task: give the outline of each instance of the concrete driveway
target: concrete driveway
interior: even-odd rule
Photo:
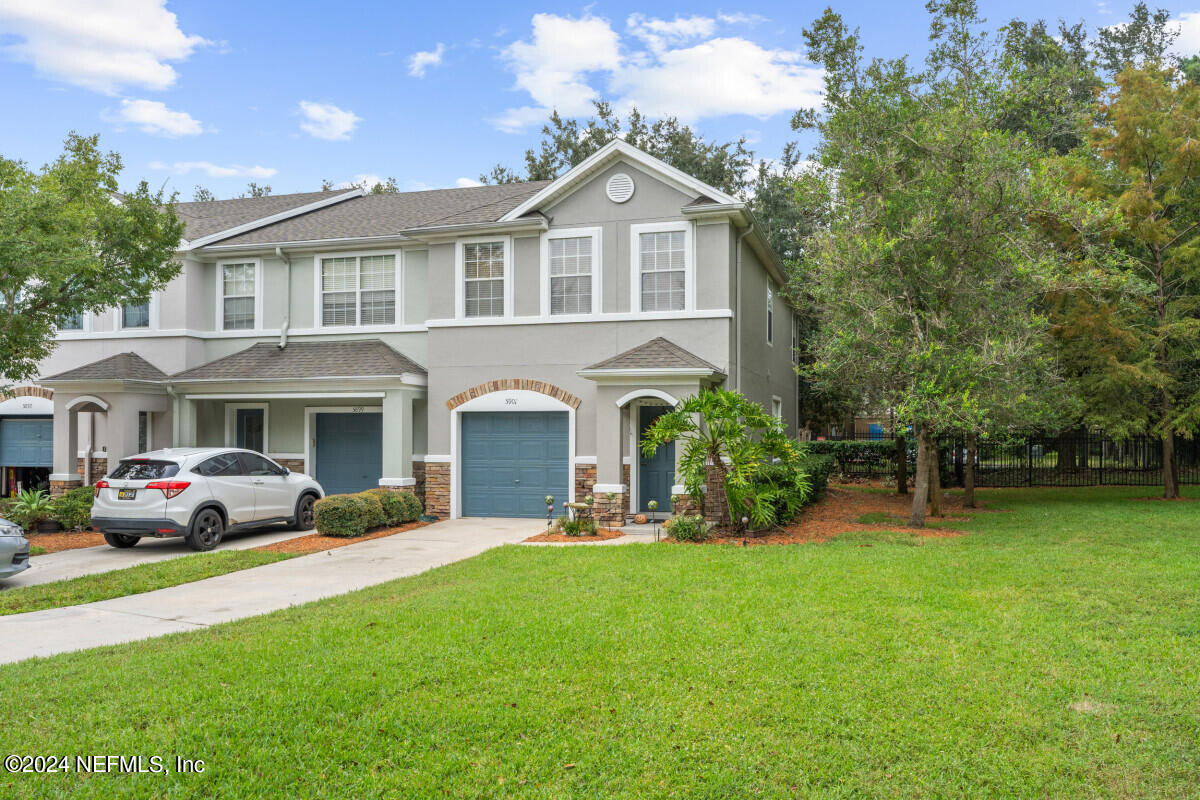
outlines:
[[[435,523],[412,531],[151,592],[77,606],[0,617],[0,663],[149,638],[175,632],[195,630],[223,622],[262,614],[415,574],[473,556],[500,545],[519,542],[543,529],[544,521],[472,518]]]
[[[0,590],[15,588],[56,581],[194,554],[181,537],[165,539],[144,538],[136,547],[124,549],[114,548],[107,545],[69,550],[31,557],[31,568],[10,578],[0,580]],[[219,545],[218,550],[249,549],[309,534],[313,531],[295,531],[274,527],[232,534]]]

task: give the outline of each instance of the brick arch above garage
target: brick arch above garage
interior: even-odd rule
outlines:
[[[24,397],[36,397],[48,400],[53,400],[54,392],[51,388],[31,385],[23,385],[0,391],[0,399]]]
[[[574,409],[578,409],[581,403],[581,399],[569,392],[548,382],[524,378],[507,378],[490,381],[477,385],[455,395],[446,402],[448,409],[452,410],[472,399],[496,392],[515,390],[523,390],[541,393],[560,401]]]

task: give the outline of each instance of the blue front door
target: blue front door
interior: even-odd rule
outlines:
[[[561,503],[567,500],[571,475],[569,460],[569,426],[567,412],[471,412],[462,414],[461,429],[461,514],[465,516],[545,518],[546,514],[546,495],[555,497],[555,514],[561,513]]]
[[[668,411],[668,407],[658,406],[640,406],[639,411],[639,450],[638,511],[649,512],[648,504],[651,500],[658,501],[657,513],[669,513],[671,488],[674,483],[675,471],[675,451],[673,442],[660,446],[652,457],[647,457],[640,451],[640,443],[647,428],[651,426],[657,418]]]
[[[377,487],[382,474],[382,415],[378,413],[317,413],[315,419],[315,477],[327,494],[353,493]]]

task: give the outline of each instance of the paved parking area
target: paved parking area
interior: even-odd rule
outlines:
[[[132,548],[113,548],[107,545],[69,550],[31,557],[31,568],[8,579],[0,580],[0,590],[51,582],[194,554],[181,537],[163,539],[145,538]],[[288,530],[277,527],[231,534],[217,549],[249,549],[309,534],[313,532]]]
[[[341,594],[465,559],[497,546],[517,543],[543,529],[539,520],[472,518],[444,521],[403,533],[151,592],[76,606],[0,617],[0,663],[149,638],[169,633],[195,630],[220,623],[261,614]]]

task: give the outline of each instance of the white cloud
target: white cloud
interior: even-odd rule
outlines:
[[[327,140],[347,140],[361,119],[351,111],[341,109],[332,104],[301,101],[299,105],[301,113],[306,119],[299,127],[316,138]]]
[[[439,42],[434,50],[430,51],[419,51],[412,54],[409,59],[409,75],[415,77],[421,78],[425,76],[427,69],[441,64],[445,48],[444,44]]]
[[[715,36],[721,25],[753,24],[763,20],[755,15],[725,14],[713,18],[698,16],[657,19],[636,12],[626,19],[627,38],[623,40],[607,20],[592,15],[577,19],[542,13],[532,17],[532,38],[511,43],[502,54],[515,79],[515,88],[528,94],[534,104],[510,108],[491,121],[500,130],[514,132],[542,123],[553,109],[568,118],[591,114],[591,101],[603,96],[611,99],[618,110],[626,112],[634,105],[650,117],[676,116],[689,122],[708,117],[741,114],[761,118],[819,104],[823,84],[821,68],[805,63],[799,52],[765,48],[743,37]]]
[[[566,116],[578,116],[589,112],[591,100],[600,97],[587,81],[589,73],[616,70],[621,64],[619,37],[607,20],[590,16],[577,19],[539,12],[532,19],[533,32],[530,39],[513,42],[503,50],[503,58],[515,76],[516,88],[529,94],[537,105],[509,109],[493,121],[497,127],[506,131],[517,131],[546,118],[549,109],[557,109]]]
[[[1174,53],[1179,56],[1188,57],[1200,53],[1200,11],[1182,12],[1173,22],[1178,28],[1180,34],[1174,45]]]
[[[170,109],[162,102],[141,99],[135,100],[123,99],[119,110],[115,116],[110,117],[110,121],[135,124],[141,130],[149,134],[172,137],[198,135],[204,130],[200,122],[185,112]]]
[[[2,48],[11,58],[32,64],[41,75],[112,95],[125,85],[161,90],[175,84],[176,70],[167,62],[184,60],[198,47],[209,43],[202,37],[183,33],[174,14],[165,9],[165,0],[54,0],[5,0],[0,5],[0,33],[15,37],[19,40]]]
[[[466,188],[475,187],[483,185],[480,181],[466,177],[460,177],[455,182],[455,186],[459,188]]]
[[[175,162],[172,166],[160,161],[150,162],[149,167],[156,170],[170,170],[180,174],[184,174],[194,171],[200,171],[213,178],[245,177],[256,178],[269,178],[277,173],[277,169],[258,166],[248,167],[236,164],[224,166],[205,161]]]

